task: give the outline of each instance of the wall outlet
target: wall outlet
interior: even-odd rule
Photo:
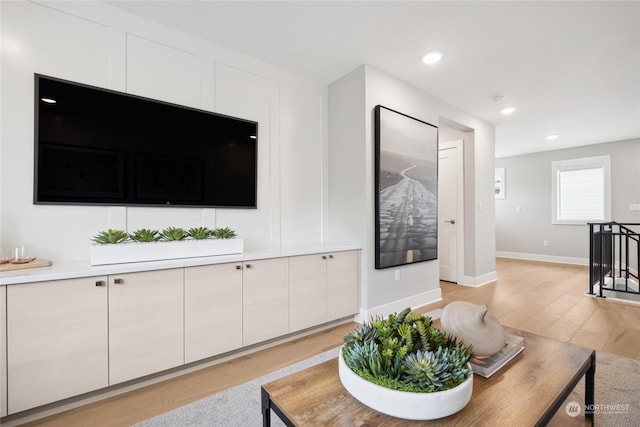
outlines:
[[[400,279],[400,270],[396,270],[394,271],[395,275],[395,281],[399,281]]]
[[[543,246],[547,247],[548,245],[549,247],[549,242],[548,240],[544,240],[543,242]]]

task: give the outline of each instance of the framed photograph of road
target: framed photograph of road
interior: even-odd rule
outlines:
[[[376,229],[375,268],[380,269],[437,259],[437,203],[438,151],[438,128],[428,123],[379,105],[375,109],[375,225]]]

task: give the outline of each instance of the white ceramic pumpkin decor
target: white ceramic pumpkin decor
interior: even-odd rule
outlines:
[[[450,334],[455,336],[468,346],[471,345],[474,355],[481,357],[492,355],[499,352],[505,345],[505,339],[504,328],[496,318],[488,312],[488,308],[485,304],[479,305],[463,301],[457,301],[448,304],[443,310],[441,317],[441,325],[443,330]]]

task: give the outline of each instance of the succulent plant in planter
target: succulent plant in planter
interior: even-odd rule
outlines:
[[[93,244],[89,247],[91,265],[99,265],[185,258],[204,257],[243,253],[244,240],[240,238],[233,239],[236,235],[234,231],[228,228],[216,229],[216,237],[212,238],[213,231],[205,227],[190,228],[188,231],[179,227],[167,227],[161,231],[142,228],[133,232],[129,235],[123,230],[107,230],[93,237]],[[159,242],[155,244],[149,244],[145,243],[137,244],[116,245],[107,243],[117,243],[129,240],[136,242]]]
[[[129,235],[130,239],[136,242],[153,242],[157,241],[161,239],[158,230],[152,230],[143,228],[135,231]]]
[[[235,231],[227,227],[223,227],[223,228],[218,227],[213,230],[211,235],[216,238],[221,239],[230,239],[236,237],[236,235]]]
[[[95,243],[100,245],[109,244],[114,244],[121,243],[127,240],[129,236],[125,231],[121,230],[109,229],[105,231],[102,231],[91,239]]]
[[[178,227],[166,227],[161,233],[161,237],[166,240],[171,241],[178,241],[183,240],[188,237],[187,231],[182,228]]]
[[[389,315],[387,319],[375,318],[345,336],[344,343],[338,362],[340,380],[350,394],[364,404],[380,412],[399,418],[414,420],[429,420],[445,417],[463,409],[472,397],[473,379],[471,367],[468,363],[471,356],[471,348],[465,346],[456,338],[434,327],[431,318],[414,313],[408,308],[401,312]]]
[[[188,230],[188,236],[194,239],[199,240],[203,240],[209,238],[212,234],[212,230],[206,227],[198,227],[196,228],[192,228]]]
[[[407,308],[401,312],[389,315],[387,319],[376,318],[353,331],[345,337],[342,355],[348,367],[361,377],[378,385],[395,390],[414,392],[433,392],[446,390],[456,387],[466,380],[472,373],[468,363],[471,353],[471,348],[465,346],[454,337],[434,327],[431,318],[414,313]]]

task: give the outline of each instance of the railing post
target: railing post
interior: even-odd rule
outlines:
[[[613,235],[617,236],[618,242],[618,273],[620,277],[622,277],[623,267],[622,263],[623,251],[622,246],[623,238],[622,233],[622,229],[618,224],[618,232]],[[616,275],[616,271],[614,267],[613,272],[613,286],[614,290],[616,287],[616,281],[615,283]]]
[[[600,241],[599,250],[600,250],[598,267],[599,283],[599,295],[602,299],[603,295],[604,277],[603,266],[605,246],[604,231],[604,226],[602,223],[600,226],[600,233],[599,237]]]
[[[594,295],[593,289],[594,283],[594,253],[595,255],[594,242],[595,238],[594,231],[594,223],[589,223],[590,236],[589,241],[589,258],[590,262],[589,269],[589,294]]]

